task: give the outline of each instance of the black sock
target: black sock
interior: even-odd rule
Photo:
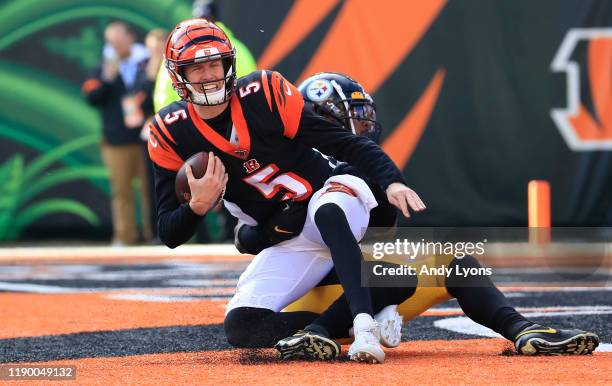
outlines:
[[[326,332],[328,337],[337,338],[341,338],[348,337],[348,332],[353,324],[353,318],[346,298],[343,294],[333,303],[316,319],[307,328],[316,332],[321,331]]]
[[[493,324],[500,331],[496,331],[509,340],[514,341],[516,335],[526,328],[535,324],[528,320],[512,307],[503,307],[497,310],[493,316]]]
[[[468,268],[481,268],[477,260],[470,256],[466,256],[462,259],[455,258],[449,266],[453,274],[446,280],[446,287],[449,293],[456,298],[464,313],[472,320],[491,329],[512,341],[518,332],[532,324],[512,307],[505,296],[495,286],[487,275],[477,275],[463,276],[455,275],[455,265]]]
[[[308,325],[304,328],[304,330],[313,332],[319,335],[321,335],[329,338],[331,335],[327,329],[323,325],[317,324],[316,319],[314,322]]]
[[[318,208],[315,214],[315,223],[326,245],[330,250],[335,269],[349,305],[353,318],[360,313],[364,313],[373,314],[370,293],[368,288],[361,287],[361,263],[363,259],[361,251],[343,211],[338,205],[331,203],[327,203]]]

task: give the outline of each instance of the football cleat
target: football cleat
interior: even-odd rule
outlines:
[[[349,348],[348,355],[351,360],[359,362],[374,363],[383,363],[385,359],[385,354],[380,343],[380,328],[377,322],[373,321],[366,329],[360,329],[356,330],[354,341]]]
[[[401,341],[401,331],[403,318],[397,311],[397,305],[391,305],[386,307],[374,316],[374,318],[380,327],[380,342],[384,347],[391,348],[397,347]]]
[[[338,358],[342,348],[333,340],[315,332],[304,330],[300,330],[293,335],[280,340],[274,347],[279,352],[281,360],[296,359],[329,360],[333,360]]]
[[[568,330],[556,329],[545,327],[536,324],[529,327],[518,334],[515,339],[515,346],[518,353],[524,355],[582,355],[591,354],[599,344],[599,338],[596,334],[579,330]]]

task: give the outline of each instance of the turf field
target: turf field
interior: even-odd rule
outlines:
[[[0,250],[0,308],[3,312],[0,333],[0,361],[4,364],[52,364],[76,366],[76,381],[62,381],[68,384],[218,384],[222,382],[248,384],[364,384],[517,383],[540,384],[612,384],[612,289],[609,282],[609,258],[597,273],[599,278],[587,286],[541,285],[551,279],[541,270],[532,270],[533,281],[516,283],[517,270],[507,266],[498,283],[521,313],[543,324],[559,327],[578,327],[598,333],[603,343],[593,355],[581,357],[548,357],[530,358],[513,355],[510,344],[464,317],[456,302],[450,301],[431,309],[420,317],[404,325],[403,342],[398,348],[387,350],[387,359],[384,365],[368,365],[342,361],[330,363],[278,362],[273,350],[232,350],[226,342],[222,330],[224,306],[249,258],[235,255],[230,248],[186,246],[173,251],[162,247],[138,248],[49,248]]]

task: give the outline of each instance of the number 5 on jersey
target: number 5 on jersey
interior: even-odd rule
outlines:
[[[295,174],[291,172],[283,173],[273,177],[280,169],[274,164],[270,164],[256,173],[243,179],[243,181],[259,190],[262,195],[268,199],[272,198],[279,192],[281,188],[287,191],[283,196],[281,200],[293,199],[296,201],[301,201],[307,199],[312,193],[312,188],[309,182]]]
[[[239,88],[239,92],[240,98],[244,98],[246,96],[252,93],[254,93],[260,90],[261,86],[260,82],[256,81],[250,83],[245,86]]]

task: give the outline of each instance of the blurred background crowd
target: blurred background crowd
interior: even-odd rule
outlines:
[[[168,31],[158,28],[150,30],[144,38],[144,44],[137,42],[137,35],[126,21],[113,21],[106,26],[104,33],[105,44],[103,50],[101,63],[94,68],[89,77],[83,84],[82,89],[89,103],[101,112],[102,126],[101,156],[109,175],[111,196],[112,244],[118,246],[142,243],[159,243],[156,233],[156,216],[154,178],[146,147],[148,139],[148,122],[158,110],[169,104],[180,99],[173,87],[164,65],[164,52]],[[209,217],[208,222],[202,226],[196,237],[198,242],[229,241],[233,239],[232,231],[236,221],[222,208],[217,208]],[[238,77],[256,70],[255,60],[247,47],[237,39],[233,37],[237,58]],[[211,0],[194,0],[191,16],[218,22],[225,31],[232,32],[217,19],[217,5]],[[140,211],[135,210],[137,201],[133,187],[134,183],[138,187]]]
[[[177,22],[190,17],[204,17],[218,23],[229,35],[237,51],[237,69],[239,77],[257,69],[276,70],[295,83],[319,71],[343,72],[359,81],[374,96],[383,128],[382,146],[403,171],[409,184],[425,201],[429,210],[406,221],[404,225],[427,226],[524,226],[527,222],[527,183],[534,178],[549,181],[552,189],[552,226],[611,226],[612,218],[612,3],[604,0],[477,1],[310,0],[195,0],[8,0],[0,4],[0,174],[0,243],[83,240],[125,245],[157,243],[151,166],[146,153],[146,121],[160,108],[178,98],[163,67],[163,49],[167,34]],[[233,220],[223,209],[208,215],[194,241],[209,243],[232,241]]]

